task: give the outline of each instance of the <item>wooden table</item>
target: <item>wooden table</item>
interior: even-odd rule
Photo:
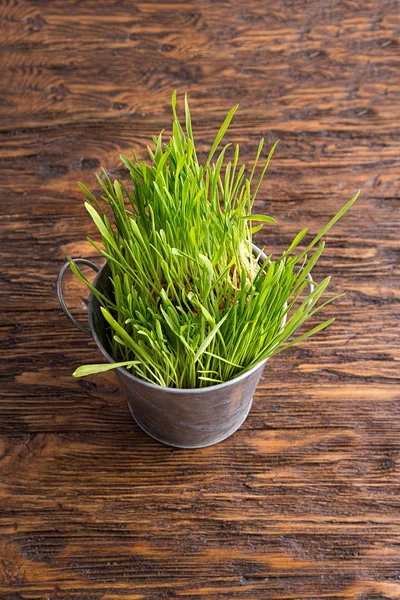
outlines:
[[[1,275],[0,534],[0,596],[2,600],[88,600],[229,599],[375,600],[400,599],[399,404],[398,332],[399,304],[399,77],[398,4],[393,1],[222,1],[170,2],[5,0],[1,6]],[[329,235],[327,249],[316,272],[317,279],[332,273],[332,291],[347,294],[324,312],[338,319],[326,332],[269,361],[248,420],[234,436],[220,445],[197,451],[174,450],[152,441],[133,423],[113,373],[75,381],[70,374],[79,365],[100,360],[93,342],[68,324],[55,299],[55,279],[66,255],[93,257],[87,237],[96,233],[84,210],[77,180],[95,190],[94,174],[103,165],[112,177],[127,178],[118,156],[134,147],[142,158],[152,135],[171,125],[170,95],[177,88],[181,109],[184,91],[189,93],[198,148],[204,154],[226,112],[238,101],[241,105],[227,139],[241,144],[243,156],[250,164],[262,135],[270,147],[277,138],[281,140],[261,192],[257,210],[278,217],[278,223],[256,239],[277,254],[307,224],[313,234],[361,187],[361,199]],[[68,302],[84,320],[86,291],[70,277]]]

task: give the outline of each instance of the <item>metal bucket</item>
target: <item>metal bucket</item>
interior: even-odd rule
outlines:
[[[252,398],[265,366],[265,359],[245,373],[227,382],[200,389],[175,389],[154,385],[136,377],[123,368],[115,369],[118,378],[126,394],[131,413],[137,423],[145,432],[158,441],[171,446],[182,448],[199,448],[218,443],[233,434],[244,422],[251,408]],[[81,330],[92,335],[100,351],[108,362],[115,362],[107,351],[107,342],[105,333],[105,322],[100,310],[100,304],[92,292],[89,297],[88,310],[89,328],[83,326],[71,315],[64,301],[62,291],[62,278],[69,266],[67,262],[60,271],[57,283],[57,292],[61,307],[70,321]],[[110,291],[109,268],[107,263],[100,267],[85,259],[74,259],[74,262],[88,265],[98,273],[92,285],[107,295]],[[254,246],[254,254],[262,261],[266,256]]]

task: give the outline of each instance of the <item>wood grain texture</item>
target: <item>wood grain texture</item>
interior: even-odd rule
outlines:
[[[0,138],[1,250],[0,273],[0,600],[160,600],[168,597],[201,600],[379,600],[400,598],[400,516],[399,297],[400,156],[399,7],[395,0],[214,1],[4,0],[0,4]],[[77,179],[95,190],[94,174],[103,165],[113,177],[127,178],[117,156],[133,147],[143,159],[150,136],[170,127],[170,97],[173,89],[189,93],[198,148],[204,154],[227,110],[238,101],[241,105],[227,139],[241,144],[243,159],[251,165],[261,135],[271,144],[281,140],[260,194],[257,210],[278,217],[278,225],[259,234],[257,241],[278,253],[304,225],[315,234],[358,187],[363,189],[358,203],[328,236],[328,246],[316,272],[318,278],[332,273],[332,291],[347,293],[324,313],[338,318],[329,330],[268,362],[247,422],[233,437],[218,446],[196,451],[173,450],[153,442],[134,424],[112,373],[75,381],[70,374],[80,364],[100,360],[94,344],[70,325],[57,305],[54,279],[67,254],[95,258],[86,237],[95,233],[83,209]],[[66,297],[83,321],[86,314],[85,291],[70,277]]]

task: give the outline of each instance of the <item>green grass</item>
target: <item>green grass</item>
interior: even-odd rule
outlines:
[[[285,253],[260,265],[252,253],[252,235],[265,224],[272,226],[274,218],[252,213],[253,204],[276,145],[270,150],[257,178],[256,173],[264,142],[260,142],[254,165],[248,176],[239,161],[239,145],[233,147],[233,159],[223,167],[228,144],[217,150],[237,108],[231,109],[220,129],[204,164],[200,164],[196,152],[188,103],[185,96],[185,132],[176,114],[176,93],[172,96],[173,134],[168,143],[163,143],[162,134],[153,139],[154,147],[148,149],[151,165],[138,160],[133,150],[131,159],[120,156],[130,175],[132,185],[128,187],[118,180],[112,182],[103,169],[103,178],[96,176],[103,192],[99,201],[83,184],[79,184],[87,197],[86,208],[99,230],[102,247],[92,240],[88,240],[110,264],[113,297],[106,298],[93,288],[75,264],[70,260],[71,268],[98,298],[104,318],[108,325],[110,352],[116,364],[82,366],[73,374],[78,377],[122,366],[138,377],[157,385],[178,388],[205,387],[230,380],[262,361],[327,327],[334,319],[327,320],[289,341],[291,335],[334,297],[320,304],[320,299],[329,284],[329,276],[316,285],[310,294],[307,290],[307,277],[322,253],[324,245],[320,240],[328,230],[354,203],[358,195],[351,199],[309,244],[300,252],[299,246],[308,229],[301,230]]]

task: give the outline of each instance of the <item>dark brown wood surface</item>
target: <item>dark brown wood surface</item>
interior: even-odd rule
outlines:
[[[1,287],[0,484],[0,600],[100,600],[223,599],[379,600],[400,598],[399,281],[400,96],[399,3],[388,0],[263,0],[173,2],[84,0],[3,0],[0,4],[1,93],[0,104]],[[328,331],[269,361],[249,417],[238,433],[218,446],[196,451],[174,450],[152,441],[134,424],[112,373],[75,381],[70,375],[77,366],[101,359],[92,341],[72,327],[58,307],[54,282],[66,255],[94,257],[86,236],[96,232],[83,208],[77,180],[95,189],[94,173],[103,165],[113,177],[126,177],[117,155],[134,147],[142,158],[152,135],[171,125],[170,98],[173,89],[189,93],[198,146],[204,152],[228,109],[241,102],[228,139],[242,144],[243,157],[250,162],[262,135],[271,143],[281,140],[261,191],[257,211],[275,215],[279,224],[257,237],[275,253],[284,248],[304,225],[314,233],[361,187],[361,199],[328,236],[328,246],[317,270],[317,276],[333,275],[331,290],[348,294],[324,312],[338,318]],[[85,291],[69,277],[67,298],[83,320]]]

